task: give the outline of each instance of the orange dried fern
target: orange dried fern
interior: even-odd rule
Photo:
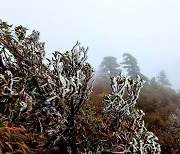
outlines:
[[[32,153],[30,154],[35,153],[28,147],[29,146],[25,143],[28,142],[28,138],[25,134],[26,129],[22,126],[17,126],[19,127],[14,126],[11,122],[5,121],[0,123],[0,153]]]

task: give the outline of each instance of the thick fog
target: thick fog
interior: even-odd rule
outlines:
[[[46,42],[46,56],[50,57],[52,51],[58,50],[62,52],[70,50],[78,39],[84,47],[89,46],[88,60],[96,70],[97,70],[104,56],[113,56],[118,58],[118,63],[122,62],[122,54],[127,52],[133,55],[137,59],[142,73],[150,78],[158,75],[161,70],[165,71],[168,79],[169,79],[175,89],[180,89],[180,35],[180,0],[50,0],[18,0],[14,1],[10,0],[0,0],[0,17],[3,21],[7,21],[9,24],[20,25],[20,24],[26,27],[30,30],[34,29],[40,31],[41,35],[41,41]]]

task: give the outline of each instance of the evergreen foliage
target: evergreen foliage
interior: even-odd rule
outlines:
[[[123,65],[123,69],[124,67],[127,71],[127,75],[133,77],[137,77],[135,76],[140,74],[140,69],[138,65],[137,66],[137,62],[136,58],[132,56],[132,55],[128,53],[124,53],[123,56],[124,58],[122,63],[121,64]]]
[[[156,81],[156,77],[152,77],[150,81],[150,85],[158,85],[158,82]]]
[[[132,55],[128,53],[124,53],[123,56],[124,58],[122,63],[121,64],[123,65],[123,69],[124,67],[127,71],[127,75],[134,79],[135,79],[138,74],[142,79],[146,81],[145,85],[148,85],[149,81],[148,77],[147,77],[140,72],[140,67],[138,65],[136,58],[132,56]]]
[[[108,57],[104,57],[102,62],[101,63],[99,68],[97,77],[100,78],[106,78],[106,79],[112,76],[118,76],[120,74],[121,70],[120,68],[119,70],[120,65],[116,62],[117,58],[110,56]]]
[[[163,70],[161,71],[160,72],[157,78],[158,78],[158,81],[160,85],[165,86],[171,86],[171,84],[167,78],[166,74]]]

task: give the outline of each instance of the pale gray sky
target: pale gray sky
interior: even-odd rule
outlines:
[[[180,89],[180,38],[180,0],[50,0],[0,0],[0,18],[8,23],[16,25],[22,25],[31,30],[35,29],[41,32],[41,41],[46,41],[46,55],[50,56],[52,51],[58,50],[63,52],[71,49],[78,39],[83,46],[89,46],[88,61],[97,69],[104,56],[115,56],[121,61],[123,52],[127,52],[133,55],[138,61],[142,73],[149,77],[157,76],[161,70],[165,70],[166,73],[170,81],[175,89]]]

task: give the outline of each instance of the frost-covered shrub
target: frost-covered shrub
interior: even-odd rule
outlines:
[[[161,149],[160,150],[160,145],[156,142],[158,139],[153,133],[148,131],[145,127],[144,120],[143,122],[142,118],[144,115],[143,111],[135,108],[137,98],[138,98],[141,89],[144,81],[140,79],[138,75],[136,80],[133,80],[129,78],[124,76],[121,74],[120,76],[111,78],[111,81],[112,93],[106,96],[104,100],[104,111],[107,118],[107,125],[108,133],[113,139],[114,137],[114,141],[112,141],[112,150],[113,152],[113,148],[116,152],[123,153],[128,153],[126,152],[135,153],[142,153],[140,154],[149,153],[160,153]]]
[[[175,143],[177,147],[176,151],[177,153],[180,152],[178,148],[180,147],[180,109],[177,108],[174,113],[170,116],[169,117],[170,125],[169,123],[169,128],[170,132],[172,132],[173,137],[175,141]]]
[[[43,102],[45,99],[43,92],[40,86],[44,80],[41,80],[41,78],[44,78],[44,74],[48,71],[42,61],[44,56],[44,43],[38,41],[39,39],[39,32],[33,31],[31,35],[26,36],[26,31],[27,29],[21,26],[16,27],[12,31],[12,25],[9,25],[5,22],[0,22],[0,80],[1,90],[0,88],[1,113],[5,114],[7,118],[11,119],[13,121],[17,121],[24,117],[24,111],[26,111],[26,116],[28,116],[28,113],[33,112],[34,108],[39,102]]]
[[[65,53],[61,53],[57,51],[53,53],[52,59],[47,59],[48,61],[46,65],[43,61],[44,57],[44,43],[39,41],[39,32],[33,31],[30,35],[26,35],[27,28],[19,26],[12,29],[12,25],[9,25],[5,22],[0,21],[0,26],[0,103],[0,113],[2,113],[3,118],[11,121],[15,123],[22,123],[30,130],[39,133],[41,137],[47,137],[48,142],[44,144],[51,147],[54,146],[64,147],[69,146],[75,151],[77,142],[76,123],[76,116],[91,92],[92,86],[92,77],[93,71],[90,65],[86,62],[87,56],[87,50],[78,43],[74,46],[72,50]]]
[[[77,129],[77,125],[76,116],[86,100],[87,100],[91,92],[92,86],[92,79],[91,81],[93,71],[90,65],[86,63],[87,53],[87,49],[79,46],[79,43],[77,43],[70,52],[67,52],[64,54],[57,52],[53,53],[53,57],[52,60],[48,60],[49,62],[48,67],[51,71],[53,78],[51,78],[49,82],[42,86],[45,89],[49,89],[46,94],[47,98],[44,105],[43,110],[50,119],[48,127],[48,134],[51,136],[56,136],[56,140],[54,141],[54,145],[58,144],[59,141],[62,136],[65,137],[67,144],[70,144],[71,148],[73,148],[73,151],[76,151],[76,144],[79,144],[77,140],[78,136],[76,129]]]

